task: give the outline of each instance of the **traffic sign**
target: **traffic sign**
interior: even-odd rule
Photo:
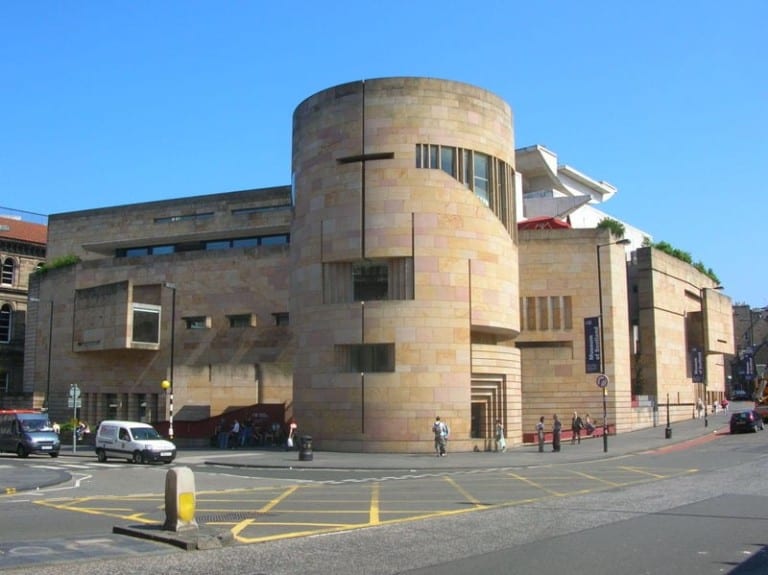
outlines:
[[[603,374],[601,374],[596,377],[596,384],[599,388],[603,389],[607,387],[609,381],[607,376]]]

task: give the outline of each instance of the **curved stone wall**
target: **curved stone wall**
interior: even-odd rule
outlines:
[[[519,422],[519,354],[508,342],[518,334],[519,324],[512,118],[509,106],[491,93],[466,84],[425,78],[386,78],[340,85],[315,94],[296,107],[293,120],[293,175],[295,214],[292,230],[291,322],[296,338],[293,410],[302,433],[311,434],[318,449],[369,452],[419,452],[432,450],[431,423],[438,414],[451,426],[451,449],[464,451],[478,444],[472,437],[473,377],[479,374],[505,381],[493,403],[498,414]],[[473,342],[484,350],[479,358],[473,350]],[[497,353],[487,354],[489,344]]]

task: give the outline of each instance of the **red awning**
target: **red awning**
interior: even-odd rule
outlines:
[[[541,229],[567,229],[571,228],[569,223],[556,217],[542,216],[525,220],[518,223],[518,229],[522,230]]]

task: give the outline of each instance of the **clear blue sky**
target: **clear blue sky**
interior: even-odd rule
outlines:
[[[290,183],[291,119],[294,108],[312,93],[343,82],[387,76],[428,76],[470,83],[498,94],[514,111],[516,147],[545,144],[565,163],[620,190],[601,209],[692,255],[716,273],[734,302],[768,306],[768,264],[759,259],[765,252],[765,175],[768,164],[768,4],[765,0],[632,2],[575,0],[528,2],[497,0],[478,2],[391,0],[386,2],[362,1],[118,1],[36,2],[7,0],[0,11],[0,206],[47,214]]]

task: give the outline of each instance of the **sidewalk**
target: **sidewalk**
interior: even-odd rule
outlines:
[[[550,444],[545,444],[543,453],[538,452],[538,446],[529,444],[508,448],[505,453],[487,452],[451,452],[449,443],[447,457],[436,457],[433,453],[407,454],[392,454],[350,453],[313,451],[311,461],[300,461],[298,451],[245,449],[239,450],[207,450],[198,452],[198,458],[204,454],[206,464],[236,467],[321,469],[382,469],[424,471],[430,470],[471,469],[503,467],[525,467],[535,465],[549,465],[555,463],[573,463],[612,458],[645,451],[667,447],[693,440],[705,440],[718,434],[729,434],[727,415],[717,414],[708,418],[708,427],[704,427],[704,419],[692,419],[671,424],[672,435],[670,439],[665,438],[665,424],[628,433],[607,436],[607,452],[602,437],[582,437],[581,444],[572,445],[569,440],[562,443],[560,452],[554,453]],[[177,464],[183,464],[183,459],[189,453],[185,451],[177,459]]]
[[[352,453],[313,451],[311,461],[300,461],[298,451],[252,448],[228,450],[204,449],[181,449],[174,465],[185,465],[185,461],[232,467],[326,469],[337,469],[430,471],[508,467],[521,467],[593,461],[677,445],[692,440],[704,440],[717,434],[728,433],[728,415],[717,414],[709,417],[706,429],[702,419],[694,419],[671,423],[672,438],[665,438],[665,423],[638,431],[608,436],[606,452],[602,437],[582,438],[581,444],[573,445],[568,441],[563,442],[559,453],[553,453],[550,444],[546,444],[544,453],[538,453],[538,446],[529,444],[509,448],[505,453],[483,452],[451,452],[449,443],[447,457],[437,457],[430,453],[414,454],[390,454]],[[28,491],[60,484],[70,480],[71,476],[62,468],[56,469],[56,463],[62,463],[61,459],[97,460],[91,446],[79,445],[73,454],[71,445],[63,445],[58,462],[46,457],[32,456],[24,462],[34,464],[34,471],[25,465],[3,465],[2,458],[16,458],[10,454],[0,457],[0,495]]]

